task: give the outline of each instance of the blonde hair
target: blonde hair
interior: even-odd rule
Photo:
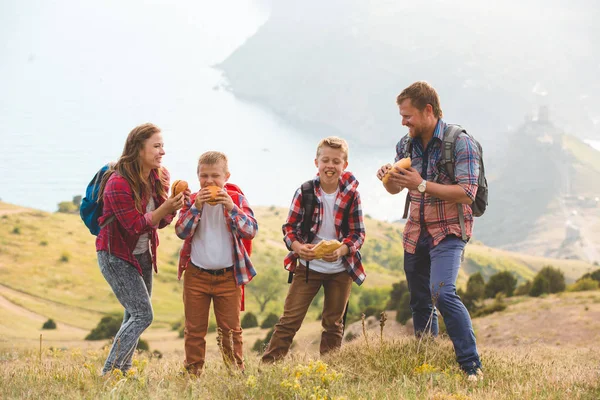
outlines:
[[[318,145],[316,155],[317,159],[319,157],[322,147],[325,146],[335,149],[341,149],[344,154],[344,161],[348,161],[349,152],[349,148],[347,142],[343,139],[335,136],[331,136],[321,140]]]
[[[411,99],[411,104],[417,109],[422,112],[425,108],[427,104],[431,104],[433,111],[433,115],[437,118],[442,118],[443,114],[440,104],[440,99],[435,89],[430,84],[425,81],[418,81],[405,88],[397,97],[396,102],[399,107],[403,101],[407,99]]]
[[[204,153],[199,157],[197,169],[197,173],[199,173],[200,167],[201,164],[208,165],[215,165],[221,161],[225,162],[224,163],[225,174],[229,173],[228,164],[228,158],[224,153],[216,151],[209,151]]]

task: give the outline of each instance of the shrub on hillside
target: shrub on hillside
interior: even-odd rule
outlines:
[[[404,280],[393,284],[392,289],[390,293],[390,299],[388,302],[386,309],[396,311],[396,321],[404,325],[412,317],[412,313],[410,309],[410,294],[408,289],[407,282]]]
[[[600,269],[594,271],[593,272],[584,274],[583,276],[578,279],[578,281],[586,279],[592,279],[596,281],[600,282]]]
[[[149,346],[148,342],[140,338],[138,341],[136,349],[139,350],[145,351],[149,351]]]
[[[52,320],[54,319],[49,319],[43,324],[42,329],[47,330],[56,329],[57,327],[56,323]]]
[[[102,317],[100,321],[96,327],[85,337],[85,340],[101,340],[113,338],[119,330],[123,320],[123,315],[107,315]]]
[[[412,318],[412,311],[410,307],[410,292],[404,293],[402,298],[398,305],[396,317],[396,321],[405,326],[408,320]]]
[[[530,292],[529,291],[530,296],[537,297],[546,293],[556,293],[564,291],[566,286],[564,275],[560,270],[551,266],[547,266],[541,269],[534,279]]]
[[[457,292],[463,303],[467,309],[471,314],[475,312],[479,306],[478,307],[478,303],[485,297],[485,283],[482,274],[478,272],[471,275],[468,280],[466,292],[463,293],[459,288],[458,292]]]
[[[59,260],[61,260],[59,261],[65,263],[69,262],[71,256],[69,252],[65,251],[63,251]]]
[[[244,316],[241,321],[241,327],[244,329],[256,327],[258,326],[258,321],[255,315],[251,312],[246,312]]]
[[[501,292],[499,292],[495,299],[493,303],[490,304],[483,307],[474,313],[473,317],[482,317],[493,313],[498,312],[505,310],[507,306],[504,302],[504,294]]]
[[[265,338],[263,339],[257,339],[254,344],[252,348],[252,350],[260,354],[262,354],[265,350],[268,344],[269,343],[274,332],[274,328],[273,328],[268,331],[268,332]]]
[[[530,290],[531,290],[532,283],[529,279],[527,281],[523,283],[516,288],[514,293],[516,296],[520,296],[529,295]]]
[[[271,313],[265,318],[260,326],[262,329],[266,329],[273,328],[278,321],[279,323],[279,316],[273,313]]]
[[[568,290],[574,292],[578,291],[582,291],[597,290],[599,287],[600,283],[596,280],[589,278],[583,278],[585,279],[580,279],[575,283],[568,288]]]
[[[511,297],[513,294],[517,284],[517,279],[508,271],[501,271],[491,276],[488,282],[485,286],[485,294],[487,298],[493,298],[499,293],[504,293],[507,297]]]

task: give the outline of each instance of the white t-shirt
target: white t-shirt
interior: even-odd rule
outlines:
[[[145,231],[139,238],[136,244],[136,246],[132,253],[133,254],[142,254],[150,250],[149,244],[150,242],[150,233]],[[151,195],[146,208],[147,213],[155,210],[155,205],[154,200]]]
[[[323,240],[338,240],[336,232],[334,213],[334,206],[339,190],[330,194],[325,193],[321,188],[320,191],[323,210],[323,219],[319,228],[319,230],[312,243],[316,244]],[[344,266],[342,258],[341,258],[334,262],[328,262],[320,259],[316,259],[309,262],[309,269],[326,274],[332,274],[341,272],[346,270]],[[304,265],[306,265],[306,261],[301,259],[300,262]]]
[[[200,268],[215,270],[229,267],[233,265],[233,242],[231,234],[227,227],[222,204],[212,206],[205,203],[202,208],[202,214],[197,228],[192,239],[191,258],[192,263]]]

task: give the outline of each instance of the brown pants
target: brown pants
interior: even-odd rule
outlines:
[[[275,326],[274,332],[267,349],[262,358],[262,362],[272,362],[280,360],[286,356],[296,333],[301,326],[311,302],[322,286],[324,287],[324,303],[322,317],[322,324],[323,328],[320,345],[320,351],[322,355],[332,350],[340,348],[343,336],[343,315],[351,291],[352,279],[346,271],[334,274],[325,274],[310,270],[307,283],[305,278],[306,268],[302,265],[298,265],[288,292],[285,302],[283,315]]]
[[[230,272],[217,276],[210,274],[190,265],[187,269],[184,276],[183,295],[185,318],[184,340],[185,352],[185,366],[191,373],[200,374],[205,360],[206,335],[208,327],[211,298],[213,302],[217,325],[221,330],[223,335],[222,342],[223,358],[226,364],[235,364],[239,369],[244,370],[242,331],[240,323],[240,312],[241,288],[236,285],[234,273]],[[233,340],[233,350],[231,342]]]

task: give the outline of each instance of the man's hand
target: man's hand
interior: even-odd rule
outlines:
[[[349,253],[349,249],[347,245],[345,243],[333,252],[325,255],[321,258],[325,261],[330,262],[334,262],[338,261],[341,257],[345,256]]]
[[[377,175],[376,175],[379,180],[383,180],[383,178],[390,169],[392,169],[392,165],[388,163],[388,164],[383,165],[377,172]]]
[[[398,173],[393,175],[390,179],[402,186],[411,190],[416,190],[418,185],[424,180],[419,173],[412,167],[407,169],[399,168],[394,168]]]

